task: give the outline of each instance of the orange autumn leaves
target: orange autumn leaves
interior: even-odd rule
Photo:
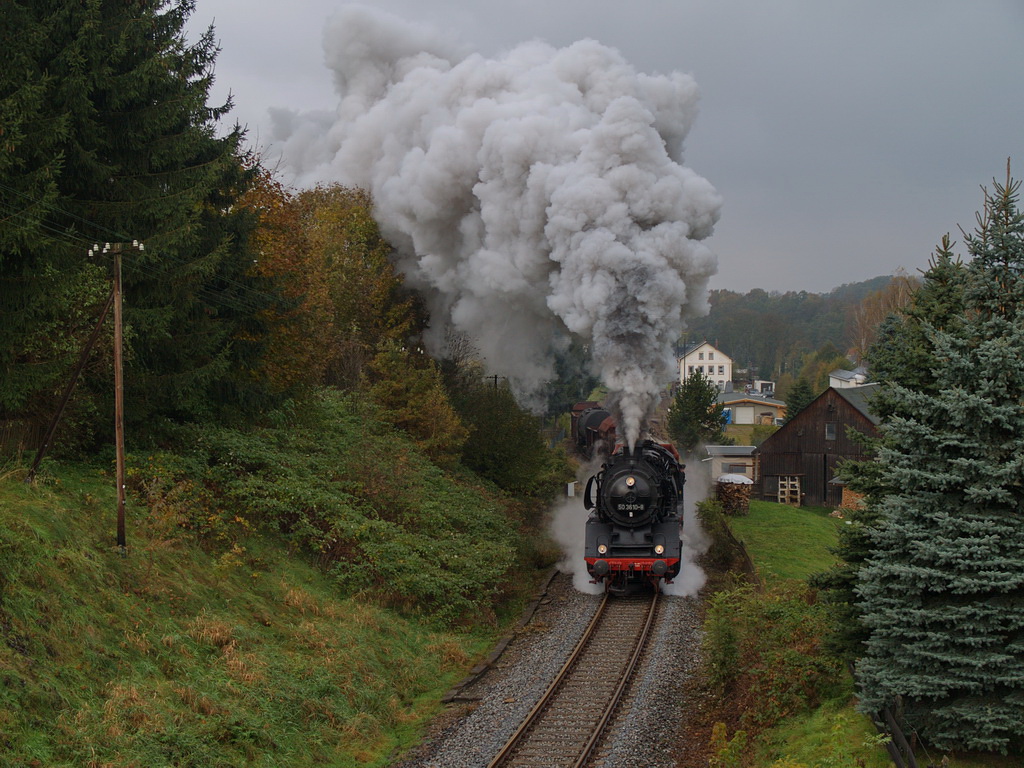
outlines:
[[[287,188],[264,170],[256,183],[240,202],[257,216],[254,244],[257,255],[252,269],[286,298],[285,308],[268,311],[264,318],[270,330],[263,362],[263,374],[277,391],[323,384],[354,387],[382,342],[403,340],[415,332],[420,321],[411,298],[403,291],[401,279],[387,259],[391,248],[382,238],[372,216],[372,202],[366,191],[334,185],[296,192]]]

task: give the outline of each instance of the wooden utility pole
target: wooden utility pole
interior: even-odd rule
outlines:
[[[114,257],[114,347],[115,421],[117,510],[117,543],[121,550],[123,556],[126,552],[125,509],[125,464],[123,410],[123,334],[121,260],[122,244],[116,243],[111,247]]]
[[[125,522],[125,487],[126,483],[125,470],[123,383],[123,332],[122,307],[121,255],[126,244],[118,243],[107,243],[102,250],[113,253],[114,263],[113,307],[114,313],[114,349],[115,417],[116,473],[117,503],[117,542],[123,556],[127,554]],[[140,251],[144,250],[144,245],[135,240],[131,245]]]
[[[25,479],[25,483],[31,483],[34,479],[35,475],[42,460],[48,451],[61,418],[79,378],[94,348],[107,315],[114,301],[113,289],[102,310],[96,325],[81,353],[78,361],[65,388],[58,408],[50,422],[42,442],[39,447],[35,458]]]

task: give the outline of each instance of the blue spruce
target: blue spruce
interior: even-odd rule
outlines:
[[[899,702],[908,722],[928,742],[940,748],[964,748],[1009,753],[1024,749],[1024,434],[1024,220],[1017,206],[1018,183],[1008,178],[987,197],[976,232],[965,239],[971,258],[964,273],[963,310],[959,323],[922,324],[932,366],[925,387],[892,382],[886,386],[886,415],[876,457],[881,491],[870,500],[880,520],[872,535],[871,553],[858,574],[859,609],[868,637],[856,669],[865,711]]]

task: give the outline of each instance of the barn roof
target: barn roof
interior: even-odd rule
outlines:
[[[870,411],[870,398],[878,389],[878,383],[873,383],[856,387],[842,388],[835,388],[833,391],[844,399],[876,426],[880,423],[880,418]]]

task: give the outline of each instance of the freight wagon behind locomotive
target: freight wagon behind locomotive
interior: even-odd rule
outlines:
[[[616,438],[615,422],[608,410],[596,402],[589,401],[577,403],[573,406],[571,414],[571,428],[572,436],[577,452],[588,459],[601,452],[609,452],[615,444]]]
[[[600,471],[588,481],[584,495],[584,506],[591,511],[586,524],[585,558],[589,574],[595,583],[604,583],[606,590],[621,593],[635,590],[648,583],[657,588],[661,579],[670,584],[681,568],[681,534],[683,522],[683,501],[684,467],[674,446],[645,439],[633,449],[620,444],[603,465]]]

